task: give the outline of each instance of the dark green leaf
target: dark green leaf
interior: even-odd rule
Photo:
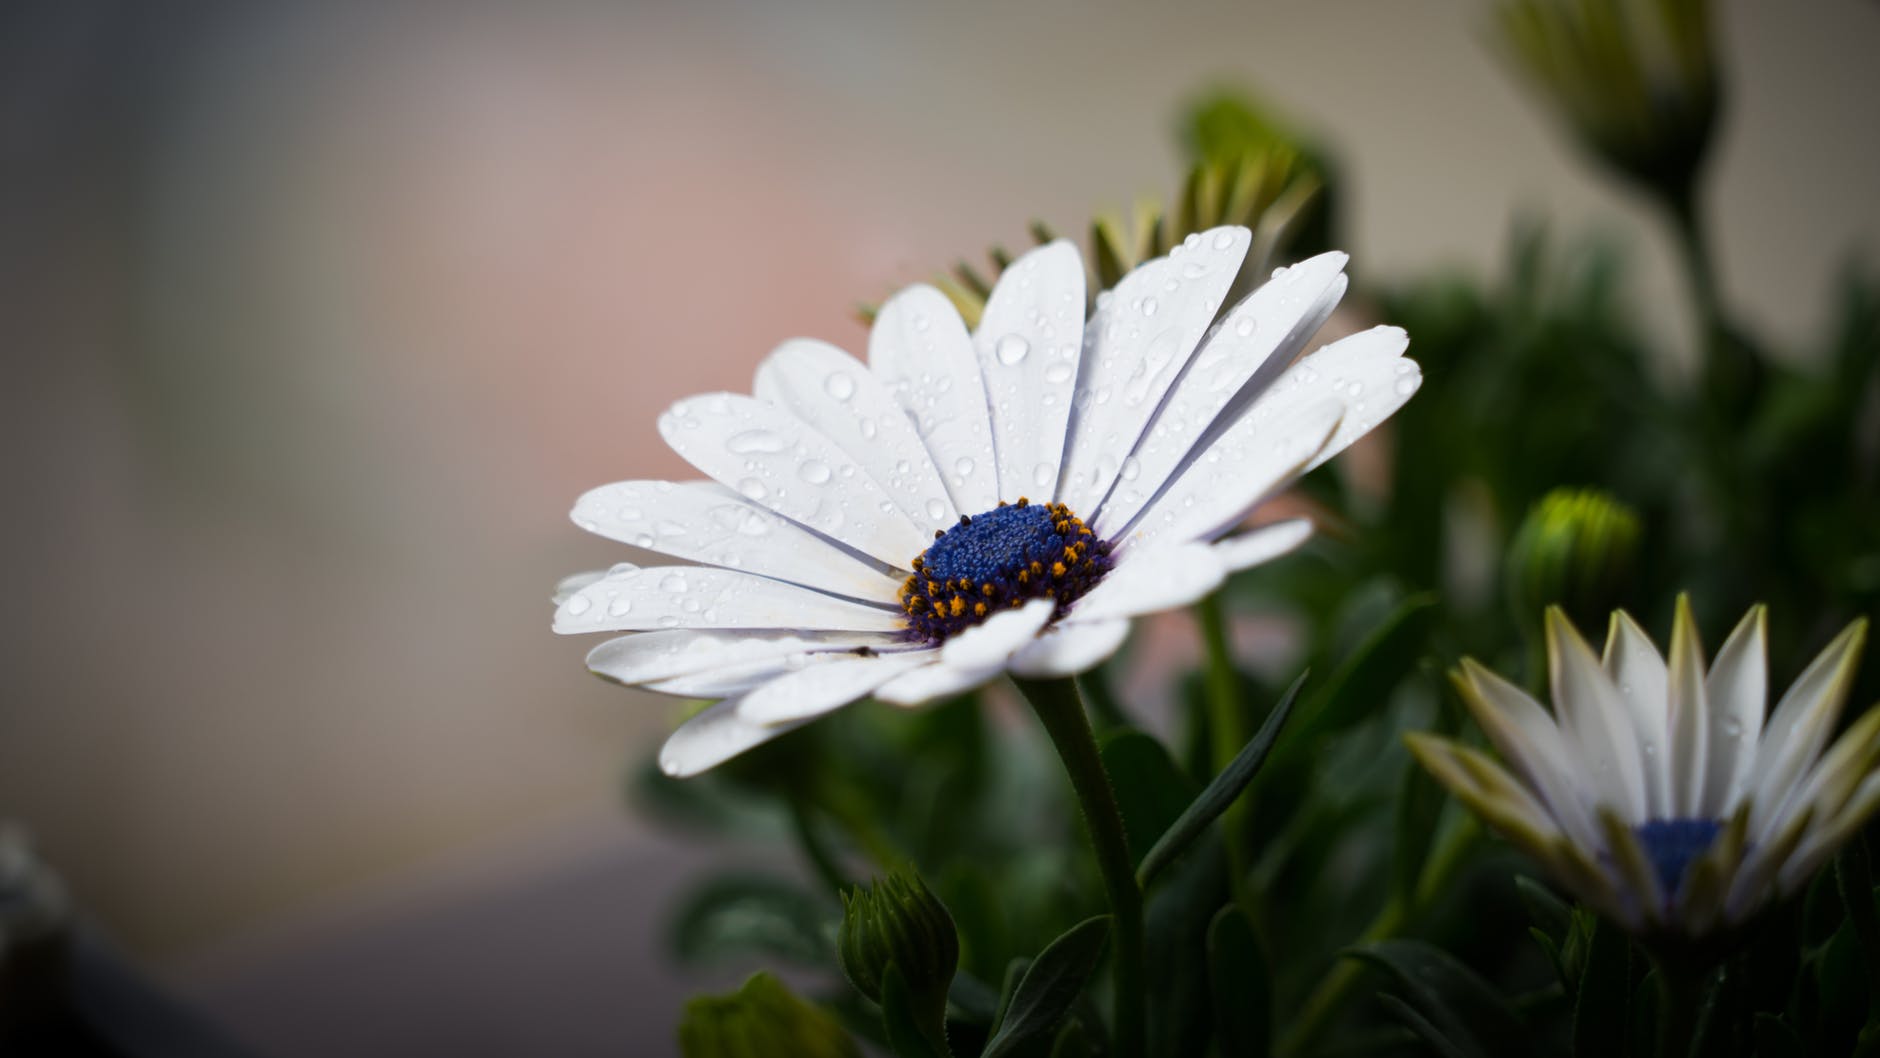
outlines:
[[[1573,1013],[1572,1036],[1574,1058],[1607,1058],[1625,1051],[1631,1013],[1629,1005],[1632,994],[1630,963],[1630,942],[1622,929],[1600,917],[1594,923],[1584,965],[1579,975]]]
[[[1482,978],[1441,949],[1421,941],[1401,939],[1384,941],[1353,949],[1349,953],[1389,972],[1401,990],[1404,1003],[1424,1022],[1422,1029],[1412,1023],[1411,1028],[1428,1041],[1442,1040],[1444,1051],[1466,1058],[1489,1058],[1526,1052],[1528,1041],[1526,1030],[1504,1000]]]
[[[1571,908],[1557,897],[1546,885],[1530,877],[1517,875],[1514,880],[1517,893],[1532,925],[1549,936],[1557,946],[1563,943],[1571,926],[1572,916]]]
[[[1755,1014],[1754,1029],[1754,1044],[1756,1058],[1808,1058],[1808,1052],[1802,1040],[1793,1029],[1779,1016],[1765,1012]]]
[[[1019,986],[1032,963],[1029,958],[1015,958],[1008,964],[1003,979],[995,1014],[992,1023],[992,1029],[995,1033],[1003,1025]]]
[[[1236,906],[1221,909],[1210,925],[1207,944],[1217,1042],[1222,1058],[1263,1058],[1270,1052],[1273,984],[1267,961],[1247,916]]]
[[[1138,882],[1144,886],[1212,823],[1240,794],[1259,772],[1285,724],[1308,674],[1301,673],[1268,716],[1255,736],[1195,799],[1142,859],[1138,872]]]
[[[883,1021],[890,1047],[898,1058],[946,1058],[944,1050],[938,1046],[921,1031],[907,984],[896,966],[890,963],[882,974],[881,987],[881,1006]]]
[[[1079,996],[1101,957],[1110,927],[1109,916],[1097,916],[1082,922],[1056,939],[1035,958],[1017,986],[996,1034],[989,1040],[981,1058],[1000,1058],[1014,1053],[1020,1045],[1055,1028]]]
[[[833,904],[815,896],[794,883],[761,875],[725,875],[709,880],[689,895],[675,916],[670,939],[673,952],[683,962],[701,962],[760,954],[807,965],[827,965],[831,954],[826,931],[840,916]]]
[[[1139,731],[1123,730],[1105,739],[1101,749],[1103,764],[1114,788],[1129,844],[1139,865],[1144,854],[1181,814],[1195,795],[1193,783],[1176,765],[1159,741]]]
[[[1429,631],[1437,614],[1435,595],[1423,593],[1404,600],[1383,623],[1375,628],[1330,677],[1301,710],[1297,746],[1304,738],[1339,731],[1375,712],[1389,699],[1392,691],[1413,668],[1426,646]]]
[[[1471,1047],[1452,1039],[1409,1003],[1394,995],[1380,993],[1378,1001],[1412,1033],[1427,1044],[1443,1058],[1481,1058],[1480,1053]]]

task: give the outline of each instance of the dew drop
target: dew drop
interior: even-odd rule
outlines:
[[[738,489],[742,495],[753,500],[761,500],[769,493],[766,487],[759,479],[752,477],[748,477],[741,480],[738,485]]]
[[[611,601],[608,608],[608,612],[610,616],[617,618],[626,616],[632,609],[631,601],[624,597],[618,597]]]
[[[676,594],[686,592],[688,585],[684,574],[674,573],[667,575],[661,579],[659,586],[663,591]]]
[[[1413,395],[1419,387],[1419,380],[1413,376],[1399,377],[1395,384],[1395,390],[1398,395],[1406,397]]]
[[[1046,381],[1056,384],[1068,381],[1073,376],[1073,369],[1068,363],[1058,362],[1050,365],[1044,373]]]
[[[770,430],[750,430],[733,435],[726,442],[728,450],[737,454],[774,453],[783,451],[785,447],[783,440]]]
[[[639,509],[634,507],[622,507],[617,510],[616,515],[619,520],[626,522],[633,522],[641,520],[644,516],[643,512]]]
[[[801,463],[798,469],[799,476],[806,482],[812,485],[820,485],[829,481],[832,475],[832,470],[826,463],[819,460],[811,459]]]
[[[577,594],[568,599],[566,606],[567,612],[572,616],[579,616],[586,613],[592,607],[592,602],[587,596]]]
[[[1120,475],[1124,481],[1133,481],[1140,475],[1141,469],[1139,460],[1132,456],[1125,459],[1121,467]]]
[[[945,518],[946,512],[945,506],[939,499],[929,499],[926,504],[926,511],[930,520],[939,521]]]
[[[1030,342],[1021,334],[1011,333],[999,339],[994,350],[1000,362],[1008,366],[1016,365],[1024,359],[1030,350]]]
[[[1213,248],[1218,251],[1223,251],[1232,247],[1235,239],[1233,230],[1223,230],[1216,233],[1212,242]]]
[[[1155,315],[1159,308],[1159,304],[1156,298],[1152,297],[1146,297],[1142,299],[1140,308],[1144,316],[1151,316]]]
[[[855,394],[855,383],[852,377],[846,373],[839,373],[831,374],[825,381],[824,386],[825,390],[830,396],[839,401],[847,401]]]
[[[678,626],[679,622],[678,617],[671,615],[664,615],[658,619],[659,626],[663,628],[674,628]]]
[[[1041,488],[1050,485],[1056,473],[1055,463],[1041,462],[1034,468],[1033,475],[1034,483]]]
[[[974,460],[969,457],[960,457],[956,462],[955,467],[956,473],[962,477],[970,476],[973,472],[976,465]]]
[[[686,525],[670,520],[661,520],[656,527],[656,532],[662,536],[676,536],[685,534],[687,530]]]
[[[859,422],[859,429],[864,439],[873,439],[877,433],[877,426],[875,420],[871,418],[862,418]]]

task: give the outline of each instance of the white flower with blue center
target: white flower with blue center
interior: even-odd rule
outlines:
[[[563,582],[553,628],[560,633],[629,632],[592,650],[588,667],[608,679],[675,695],[725,699],[688,720],[665,744],[659,762],[672,775],[690,775],[864,696],[909,706],[970,689],[1006,671],[1026,677],[1066,676],[1092,667],[1120,647],[1133,616],[1189,604],[1216,588],[1228,574],[1291,550],[1309,536],[1310,524],[1294,519],[1230,536],[1256,506],[1357,439],[1403,404],[1422,381],[1401,329],[1378,326],[1294,360],[1345,292],[1344,254],[1328,253],[1287,268],[1222,315],[1220,311],[1251,243],[1247,229],[1228,226],[1199,234],[1127,275],[1086,314],[1086,271],[1075,245],[1061,239],[1027,253],[1002,272],[975,332],[936,288],[914,285],[885,303],[871,328],[865,365],[822,341],[789,340],[758,366],[753,394],[713,393],[677,402],[658,423],[665,441],[711,481],[611,483],[580,497],[571,515],[583,529],[695,565],[623,566]]]
[[[1635,933],[1693,939],[1723,933],[1746,922],[1768,902],[1792,895],[1880,806],[1880,708],[1871,709],[1828,747],[1851,684],[1867,623],[1849,625],[1802,673],[1765,720],[1767,674],[1764,608],[1751,609],[1706,668],[1688,600],[1679,598],[1667,661],[1628,614],[1614,613],[1603,657],[1597,656],[1557,608],[1547,613],[1552,715],[1528,694],[1467,658],[1452,677],[1470,711],[1508,766],[1458,743],[1420,733],[1406,736],[1417,758],[1466,805],[1549,870],[1561,884]]]

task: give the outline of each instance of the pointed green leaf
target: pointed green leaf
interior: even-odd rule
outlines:
[[[1013,994],[1002,1022],[982,1053],[981,1058],[1002,1058],[1016,1053],[1021,1044],[1054,1030],[1081,993],[1101,957],[1110,927],[1109,915],[1087,919],[1057,938],[1034,959]]]
[[[1138,865],[1143,855],[1180,815],[1195,795],[1194,784],[1174,762],[1159,740],[1139,731],[1125,730],[1109,736],[1102,745],[1101,756],[1117,798],[1130,848],[1137,851]]]
[[[1527,1052],[1528,1032],[1500,995],[1478,975],[1441,949],[1421,941],[1399,939],[1383,941],[1351,950],[1347,953],[1388,971],[1399,987],[1402,1001],[1417,1017],[1410,1027],[1445,1052],[1463,1058],[1489,1058]]]
[[[1270,1053],[1272,1026],[1272,974],[1246,913],[1231,904],[1216,915],[1209,928],[1207,945],[1217,1044],[1222,1058],[1263,1058]]]
[[[1619,927],[1601,917],[1595,921],[1577,985],[1572,1022],[1572,1041],[1574,1058],[1607,1058],[1625,1051],[1631,1012],[1629,1005],[1632,994],[1630,966],[1630,941]]]
[[[1338,731],[1376,712],[1422,656],[1436,613],[1437,596],[1422,594],[1403,600],[1391,615],[1368,635],[1301,710],[1298,746],[1308,737]]]
[[[1143,858],[1137,873],[1138,882],[1146,888],[1149,881],[1183,851],[1235,800],[1259,772],[1291,713],[1308,674],[1302,673],[1281,698],[1253,738],[1214,779],[1167,830]]]
[[[676,957],[685,962],[704,962],[760,954],[806,965],[825,965],[829,954],[825,929],[838,918],[833,906],[792,882],[758,875],[728,874],[710,879],[689,895],[674,918],[669,941]]]

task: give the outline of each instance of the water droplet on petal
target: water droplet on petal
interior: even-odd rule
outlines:
[[[799,476],[806,482],[812,485],[820,485],[829,481],[832,475],[832,470],[827,464],[819,460],[811,459],[799,464]]]
[[[970,476],[973,472],[976,465],[973,459],[969,457],[961,457],[956,462],[955,467],[956,473],[962,477]]]
[[[1056,467],[1054,463],[1043,462],[1034,467],[1033,477],[1034,483],[1041,488],[1050,485],[1056,473]]]
[[[1235,334],[1243,339],[1252,336],[1256,328],[1255,320],[1251,317],[1243,317],[1235,325]]]
[[[846,373],[839,372],[829,376],[825,381],[824,388],[830,396],[839,401],[847,401],[852,397],[855,391],[855,383],[852,377]]]
[[[1133,481],[1139,476],[1141,469],[1139,460],[1133,456],[1125,458],[1120,471],[1120,475],[1124,481]]]
[[[929,499],[926,504],[926,511],[930,520],[938,521],[946,517],[946,507],[939,499]]]
[[[1231,248],[1235,240],[1235,233],[1231,230],[1223,230],[1216,233],[1212,243],[1214,250],[1223,251]]]
[[[1395,390],[1398,395],[1406,397],[1413,395],[1419,387],[1420,379],[1413,376],[1399,377],[1395,384]]]
[[[1071,365],[1061,362],[1050,364],[1044,373],[1045,381],[1056,384],[1060,384],[1070,379],[1074,373]]]
[[[994,350],[1000,362],[1008,366],[1016,365],[1024,359],[1030,350],[1030,342],[1021,334],[1011,333],[999,339]]]
[[[671,573],[661,579],[659,586],[662,590],[671,593],[681,593],[686,591],[688,586],[685,575],[677,573]]]
[[[738,485],[739,492],[751,500],[762,500],[768,493],[766,486],[759,480],[753,477],[748,477],[741,480]]]
[[[1142,299],[1140,307],[1144,316],[1151,316],[1155,315],[1159,308],[1159,302],[1153,297],[1146,297]]]
[[[592,607],[592,601],[585,595],[576,594],[567,600],[566,609],[571,616],[579,616],[586,613]]]
[[[728,450],[737,454],[774,453],[783,451],[785,447],[783,440],[771,431],[762,429],[741,432],[730,437],[726,443]]]
[[[608,612],[610,616],[617,618],[626,616],[633,608],[630,599],[623,597],[617,597],[609,603]]]

